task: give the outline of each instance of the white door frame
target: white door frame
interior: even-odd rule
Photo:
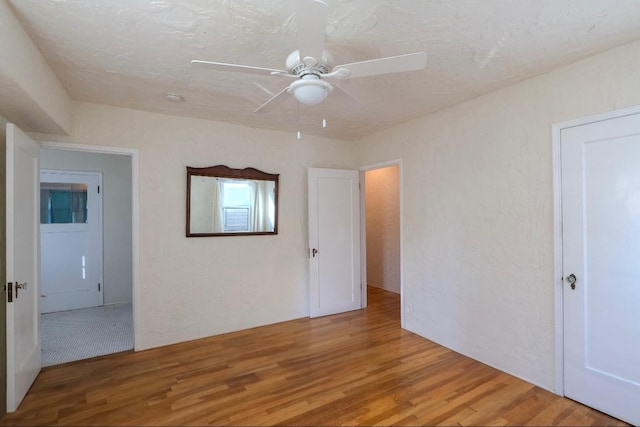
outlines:
[[[556,349],[555,356],[555,393],[564,396],[564,341],[563,290],[563,273],[562,256],[563,252],[562,231],[562,202],[561,179],[561,131],[564,129],[612,119],[640,113],[640,106],[636,106],[558,123],[552,125],[553,182],[554,203],[554,278],[553,282],[554,286],[555,302],[554,306],[555,312],[555,345]]]
[[[360,244],[361,248],[361,279],[363,284],[362,291],[362,308],[367,308],[367,267],[366,244],[366,211],[365,188],[365,172],[368,171],[397,165],[399,168],[399,216],[400,261],[400,281],[401,327],[405,329],[404,302],[404,297],[403,236],[403,172],[402,159],[397,159],[364,166],[359,168],[360,182],[361,187],[360,196],[360,209],[361,219],[360,223],[361,229],[361,240]]]
[[[139,149],[129,148],[92,145],[39,140],[41,148],[68,151],[77,151],[81,152],[124,155],[130,156],[131,160],[132,186],[132,302],[134,351],[139,351],[141,339],[140,332],[139,289],[139,177]]]

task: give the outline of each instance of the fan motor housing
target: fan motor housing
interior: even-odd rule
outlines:
[[[287,71],[290,73],[301,77],[305,75],[311,74],[319,76],[329,72],[333,65],[334,60],[332,55],[327,51],[323,49],[322,57],[314,65],[313,63],[309,64],[305,63],[299,54],[299,50],[296,50],[289,54],[285,62]]]

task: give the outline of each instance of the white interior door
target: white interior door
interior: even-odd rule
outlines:
[[[310,316],[314,317],[361,309],[362,291],[360,276],[360,214],[359,171],[309,168],[308,174],[310,269]]]
[[[562,168],[563,277],[565,395],[635,425],[640,425],[640,157],[640,115],[636,114],[565,129],[561,132]]]
[[[7,316],[7,412],[15,411],[40,371],[41,367],[39,293],[38,265],[39,261],[39,224],[38,217],[39,199],[39,146],[19,129],[12,124],[7,124],[6,181],[6,256],[8,289]]]
[[[41,257],[41,309],[43,313],[97,306],[103,305],[102,254],[102,220],[101,173],[51,170],[41,170],[40,178],[41,207],[40,211]]]

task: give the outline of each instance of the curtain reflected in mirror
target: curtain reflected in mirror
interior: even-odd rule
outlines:
[[[277,234],[277,191],[278,175],[264,173],[255,169],[249,168],[241,170],[220,165],[208,168],[187,168],[187,187],[188,201],[187,237],[204,236],[254,234]]]

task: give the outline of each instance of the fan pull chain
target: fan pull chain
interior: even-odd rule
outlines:
[[[298,102],[297,105],[297,116],[298,126],[300,126],[300,102]],[[296,134],[297,139],[300,140],[301,138],[301,132],[299,129]]]
[[[324,102],[322,106],[322,116],[323,114],[322,123],[322,128],[326,128],[327,127],[326,112],[327,110],[326,106],[326,102]]]

